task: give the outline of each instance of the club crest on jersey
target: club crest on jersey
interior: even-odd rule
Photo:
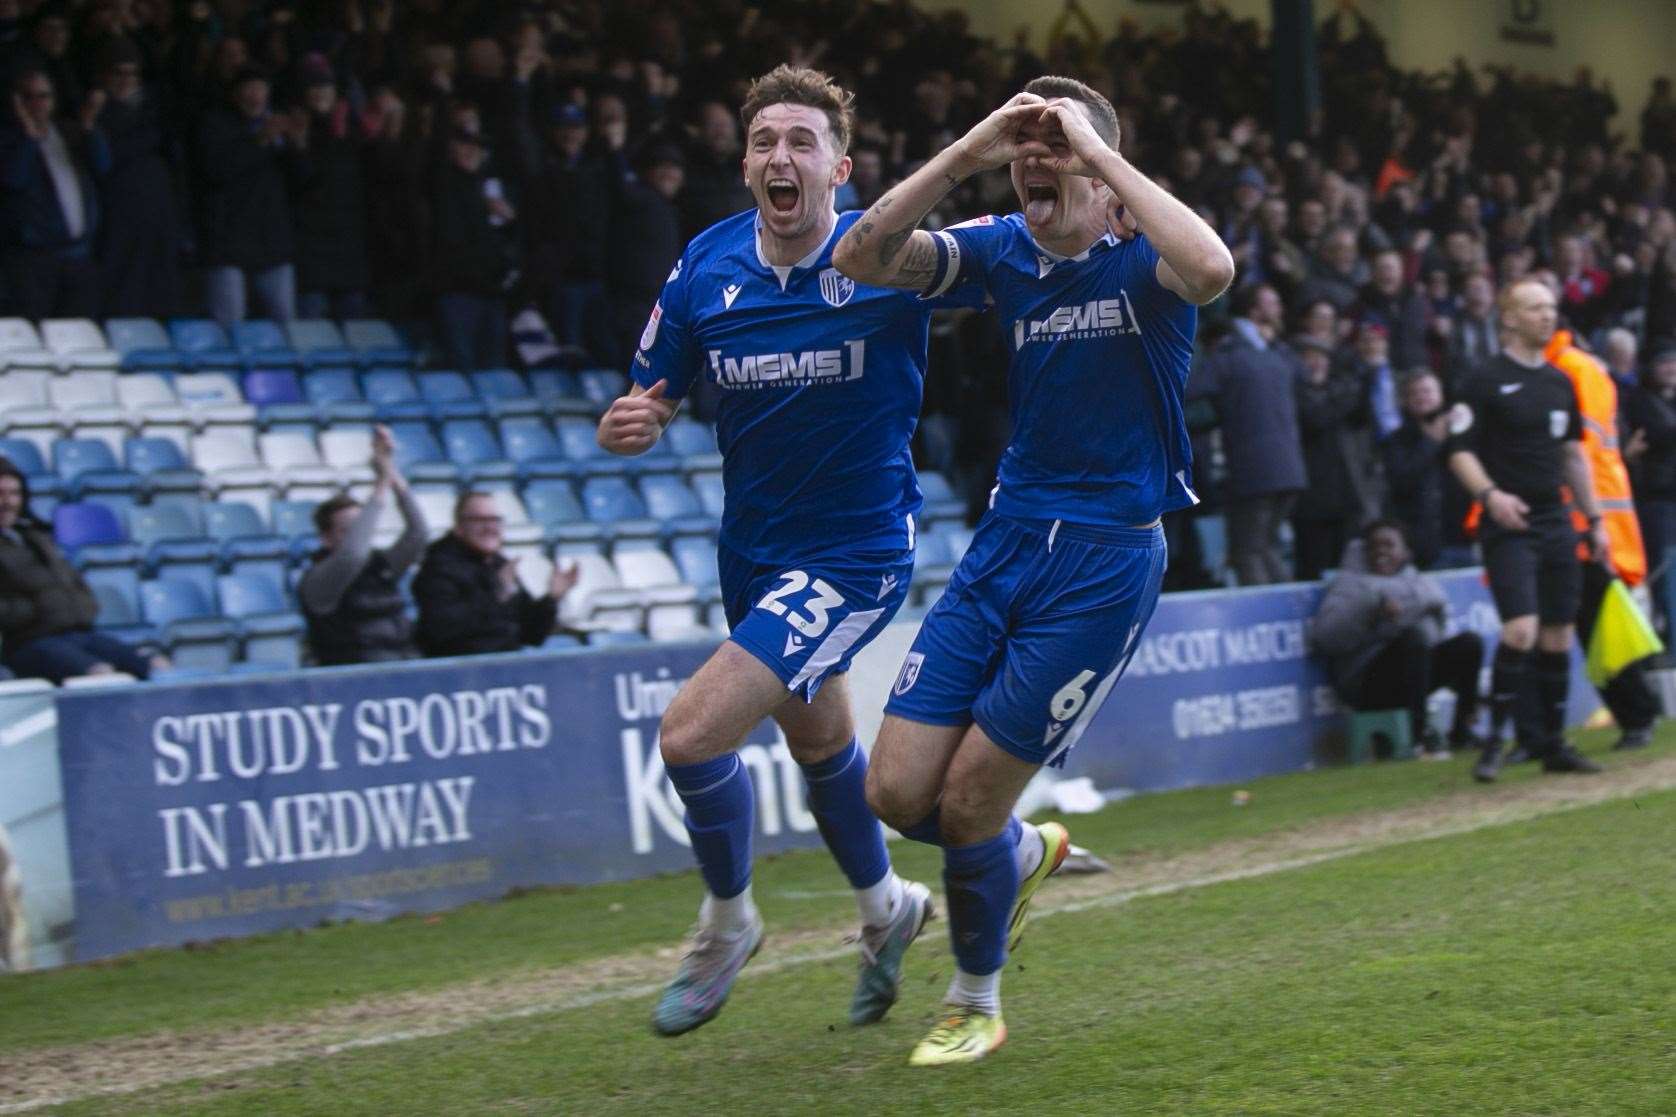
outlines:
[[[650,350],[655,343],[662,314],[660,301],[654,305],[647,324],[640,338],[639,347],[642,351]]]
[[[893,688],[894,693],[899,696],[904,695],[910,691],[917,682],[925,657],[923,653],[909,651]]]
[[[844,306],[852,297],[856,288],[855,282],[834,268],[829,268],[822,271],[819,276],[819,286],[822,297],[830,305],[836,308]]]

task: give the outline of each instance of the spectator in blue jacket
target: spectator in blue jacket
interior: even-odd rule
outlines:
[[[101,217],[95,179],[109,169],[110,155],[96,124],[105,99],[102,91],[89,94],[75,120],[58,116],[54,85],[43,69],[24,68],[11,81],[11,118],[0,132],[0,271],[4,272],[6,312],[31,319],[54,317],[92,317],[99,313],[100,284],[92,250]]]

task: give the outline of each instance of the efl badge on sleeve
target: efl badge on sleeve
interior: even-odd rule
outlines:
[[[643,351],[649,351],[655,342],[661,317],[661,302],[655,304],[639,342],[639,348]]]
[[[1551,410],[1549,414],[1551,436],[1555,439],[1563,439],[1570,426],[1570,413],[1564,410]]]

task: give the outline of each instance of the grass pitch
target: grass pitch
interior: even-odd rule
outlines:
[[[755,885],[772,937],[717,1021],[674,1041],[650,1034],[651,990],[668,976],[697,899],[696,875],[527,896],[429,918],[329,928],[0,980],[0,1113],[67,1098],[59,1113],[821,1113],[1470,1114],[1676,1114],[1676,872],[1671,863],[1676,786],[1676,732],[1643,754],[1611,754],[1608,781],[1540,776],[1527,765],[1490,789],[1470,784],[1467,759],[1330,770],[1254,782],[1249,805],[1232,806],[1228,787],[1151,796],[1067,820],[1075,840],[1114,862],[1114,876],[1053,881],[1002,985],[1010,1043],[979,1065],[926,1071],[905,1066],[907,1052],[930,1025],[951,968],[941,922],[910,955],[903,999],[883,1025],[853,1030],[843,1022],[855,961],[838,939],[853,921],[853,904],[824,854],[793,854],[763,863]],[[899,842],[893,849],[904,874],[936,880],[933,852]]]

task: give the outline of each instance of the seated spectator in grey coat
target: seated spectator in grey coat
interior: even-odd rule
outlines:
[[[308,639],[313,661],[320,666],[401,660],[417,656],[399,580],[419,558],[427,541],[424,517],[393,461],[393,442],[388,429],[378,426],[373,435],[374,490],[364,506],[346,495],[322,502],[313,515],[322,544],[297,587],[308,627]],[[403,532],[389,549],[377,550],[373,544],[393,495],[403,520]]]
[[[1484,645],[1480,635],[1466,630],[1444,640],[1442,635],[1447,610],[1443,592],[1434,579],[1415,570],[1401,524],[1388,519],[1374,521],[1347,547],[1339,571],[1327,585],[1309,631],[1313,651],[1327,658],[1335,687],[1341,699],[1354,710],[1408,709],[1414,736],[1427,757],[1444,758],[1452,748],[1476,746],[1470,729],[1478,707],[1478,684]],[[1427,698],[1440,686],[1455,691],[1456,705],[1447,745],[1427,723]]]
[[[165,657],[150,657],[123,642],[93,629],[99,603],[85,580],[57,546],[50,528],[30,513],[27,480],[11,462],[0,457],[0,659],[18,677],[40,677],[58,684],[71,677],[121,672],[146,679],[153,668],[168,667]]]
[[[577,564],[555,565],[545,595],[534,598],[519,581],[516,561],[503,554],[504,522],[492,493],[474,492],[463,495],[456,504],[454,530],[430,545],[412,589],[419,608],[418,642],[426,657],[441,657],[515,651],[526,645],[539,645],[554,631],[559,602],[578,580]]]

